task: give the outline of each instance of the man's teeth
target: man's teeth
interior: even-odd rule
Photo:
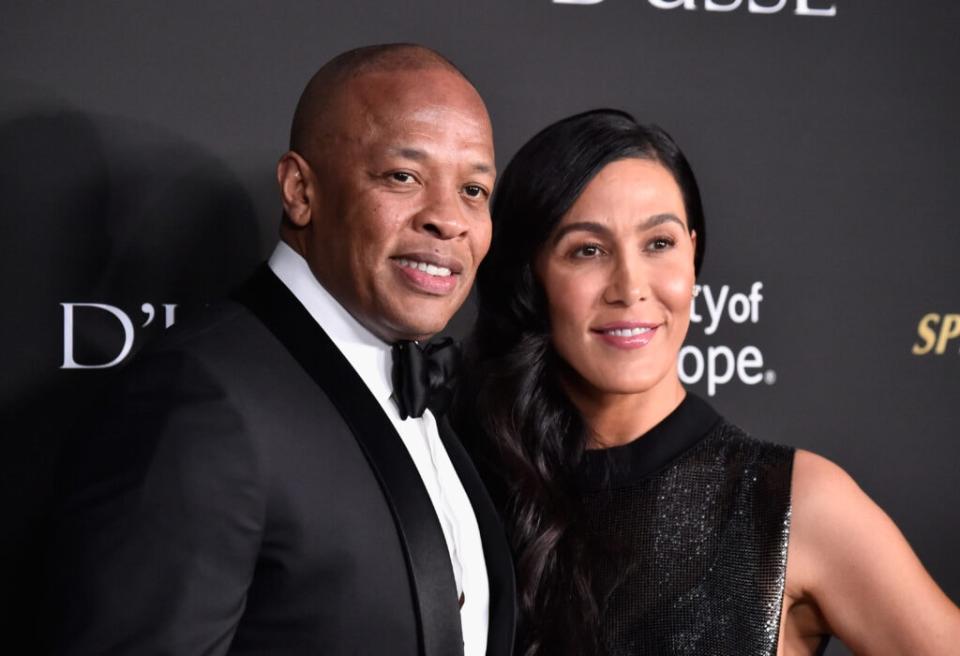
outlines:
[[[432,276],[446,277],[452,275],[452,271],[446,267],[442,267],[403,258],[399,258],[397,261],[402,266],[420,271]]]
[[[605,331],[606,334],[619,337],[627,337],[636,336],[645,333],[650,332],[652,329],[648,327],[636,327],[631,329],[616,329]]]

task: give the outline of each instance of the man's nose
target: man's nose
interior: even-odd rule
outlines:
[[[415,229],[424,231],[440,239],[453,239],[464,236],[468,230],[468,222],[465,216],[459,190],[435,188],[427,192],[424,205],[417,214],[415,218]]]

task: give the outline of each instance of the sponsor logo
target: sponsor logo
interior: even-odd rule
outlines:
[[[74,370],[105,369],[118,366],[131,354],[138,332],[151,326],[165,330],[175,324],[177,304],[160,304],[144,303],[139,307],[143,317],[110,304],[83,302],[60,303],[63,313],[63,358],[60,368]],[[704,383],[708,396],[714,396],[722,386],[736,382],[752,386],[760,383],[773,384],[777,381],[776,372],[768,368],[761,348],[753,344],[687,344],[681,348],[678,358],[678,373],[684,385]],[[705,340],[716,338],[725,324],[751,326],[760,323],[763,285],[759,280],[741,292],[728,286],[701,285],[699,297],[692,299],[690,318],[690,337],[698,326]],[[960,315],[945,315],[939,337],[933,327],[940,324],[940,315],[927,315],[921,322],[918,331],[923,341],[914,346],[914,353],[933,351],[942,353],[947,341],[960,336]],[[121,337],[114,346],[100,348],[95,356],[79,357],[75,345],[81,315],[89,326],[95,323],[98,335],[107,330],[118,332]]]
[[[960,338],[960,314],[949,314],[929,313],[920,318],[917,328],[918,340],[912,345],[912,354],[920,356],[931,354],[942,355],[946,352],[951,341]]]
[[[115,306],[101,303],[75,303],[60,303],[63,310],[63,359],[60,369],[104,369],[117,366],[125,360],[131,352],[137,330],[150,326],[158,316],[158,310],[163,318],[163,329],[167,329],[174,324],[177,304],[162,304],[157,307],[150,303],[143,303],[140,308],[146,320],[135,326],[133,319],[127,312]],[[101,357],[96,361],[79,362],[76,354],[75,339],[78,316],[82,314],[89,319],[96,313],[98,322],[102,323],[105,319],[121,329],[122,335],[122,342],[119,349],[105,358]]]
[[[744,10],[752,14],[776,14],[791,8],[794,15],[801,16],[826,17],[835,17],[837,13],[836,2],[812,0],[766,0],[762,2],[758,0],[703,0],[702,5],[699,0],[646,0],[653,7],[661,10],[680,9],[691,11],[702,9],[709,12],[730,12],[738,10]],[[605,0],[552,0],[553,4],[576,5],[597,5]]]
[[[723,344],[702,346],[686,344],[680,349],[678,367],[680,379],[685,384],[705,383],[707,394],[714,397],[718,388],[735,380],[747,385],[755,385],[761,383],[772,384],[776,383],[776,372],[766,368],[763,353],[757,345],[748,344],[737,347]],[[748,291],[733,291],[728,284],[718,288],[702,284],[700,295],[693,299],[691,307],[691,333],[695,326],[701,326],[704,337],[716,336],[719,327],[725,322],[736,324],[758,324],[760,320],[760,306],[763,300],[763,282],[753,282]]]

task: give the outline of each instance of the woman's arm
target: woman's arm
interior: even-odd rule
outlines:
[[[840,467],[810,452],[797,451],[793,476],[791,537],[789,543],[784,621],[780,636],[797,640],[816,631],[833,633],[854,652],[872,656],[889,654],[918,656],[960,653],[960,611],[932,580],[895,524]],[[780,653],[792,653],[785,643]]]

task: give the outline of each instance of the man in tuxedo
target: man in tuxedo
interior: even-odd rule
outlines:
[[[433,402],[445,396],[438,379],[446,366],[443,349],[416,344],[442,329],[465,299],[490,240],[489,198],[495,176],[491,128],[485,106],[475,89],[449,61],[422,46],[390,45],[351,50],[330,61],[310,80],[295,112],[289,150],[276,168],[283,208],[281,240],[271,258],[232,301],[212,307],[142,353],[125,373],[120,397],[83,446],[84,460],[68,480],[51,565],[58,612],[53,651],[68,654],[344,654],[449,656],[511,653],[514,625],[513,573],[502,528],[474,468]]]

